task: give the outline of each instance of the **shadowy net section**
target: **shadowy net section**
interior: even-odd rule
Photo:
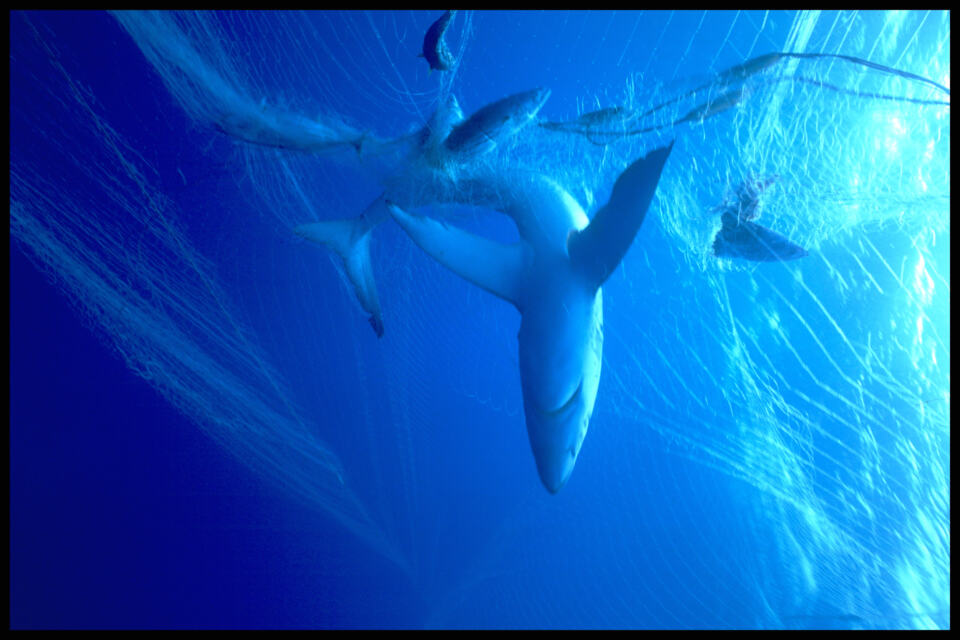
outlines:
[[[18,144],[11,155],[10,231],[41,269],[52,277],[92,328],[123,357],[128,366],[235,456],[309,504],[322,509],[387,556],[403,563],[346,483],[343,466],[298,407],[247,326],[240,322],[229,294],[221,288],[216,267],[197,251],[177,220],[182,214],[173,201],[155,187],[157,172],[98,113],[95,98],[73,81],[27,18],[22,26],[33,31],[38,52],[48,55],[54,74],[14,114],[36,134],[30,148]],[[50,130],[49,114],[37,108],[46,101],[56,103],[67,129]]]

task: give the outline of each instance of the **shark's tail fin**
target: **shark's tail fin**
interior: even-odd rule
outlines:
[[[669,145],[652,151],[629,166],[617,179],[608,203],[597,212],[588,226],[580,231],[571,233],[568,239],[568,253],[573,264],[589,281],[599,287],[615,269],[629,248],[644,219],[657,187],[664,166],[673,146],[672,141]]]
[[[355,219],[318,222],[299,226],[294,229],[295,233],[311,241],[328,246],[342,257],[347,274],[354,287],[356,295],[363,309],[370,314],[369,322],[379,338],[383,335],[383,321],[370,256],[370,239],[373,226],[365,215]]]

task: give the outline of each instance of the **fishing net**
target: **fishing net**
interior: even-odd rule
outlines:
[[[338,522],[400,568],[430,604],[421,623],[429,626],[790,627],[947,627],[949,623],[949,182],[949,13],[911,12],[670,12],[598,14],[457,12],[444,37],[457,66],[440,73],[415,56],[435,15],[424,13],[123,13],[87,19],[115,20],[116,40],[93,43],[56,15],[19,14],[11,16],[11,237],[74,303],[86,323],[140,376],[238,459]],[[573,479],[557,497],[539,487],[524,430],[516,352],[517,312],[433,263],[392,223],[377,228],[372,257],[387,329],[380,341],[370,332],[336,257],[292,234],[298,224],[358,215],[398,173],[419,190],[417,135],[437,108],[454,95],[468,115],[489,102],[539,85],[553,91],[537,121],[472,161],[507,175],[550,175],[592,215],[624,167],[653,148],[676,141],[650,210],[629,254],[604,287],[606,347],[597,406]],[[712,249],[723,206],[745,182],[767,179],[755,220],[808,250],[810,256],[791,262],[760,263],[716,258]],[[509,219],[474,207],[431,207],[425,212],[507,242],[517,237]],[[128,60],[114,78],[90,68],[116,56]]]

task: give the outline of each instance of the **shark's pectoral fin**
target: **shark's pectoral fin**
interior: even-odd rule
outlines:
[[[313,242],[325,245],[339,254],[342,258],[347,275],[353,285],[357,297],[363,309],[370,314],[369,321],[378,337],[382,337],[384,329],[376,285],[373,274],[370,252],[370,242],[372,229],[385,217],[382,211],[383,201],[382,197],[376,201],[359,217],[354,219],[325,221],[298,226],[293,230],[299,235]]]
[[[473,234],[431,218],[407,213],[388,201],[387,209],[396,221],[419,247],[437,261],[468,281],[518,306],[519,293],[525,268],[524,251],[521,244],[505,245]]]
[[[588,226],[569,235],[567,247],[571,262],[591,284],[599,288],[618,265],[630,246],[644,219],[655,192],[665,163],[672,149],[672,141],[668,146],[657,149],[631,164],[616,180],[609,202],[597,212]]]

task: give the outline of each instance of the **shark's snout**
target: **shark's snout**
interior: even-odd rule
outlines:
[[[550,493],[555,494],[559,492],[563,487],[571,475],[574,468],[577,457],[576,453],[572,450],[568,450],[565,455],[561,455],[548,461],[543,464],[538,464],[538,472],[542,482],[545,487]]]
[[[565,484],[572,473],[585,436],[589,419],[589,413],[582,400],[583,379],[560,407],[548,410],[530,406],[527,412],[527,425],[538,473],[544,486],[552,493],[557,493]]]

